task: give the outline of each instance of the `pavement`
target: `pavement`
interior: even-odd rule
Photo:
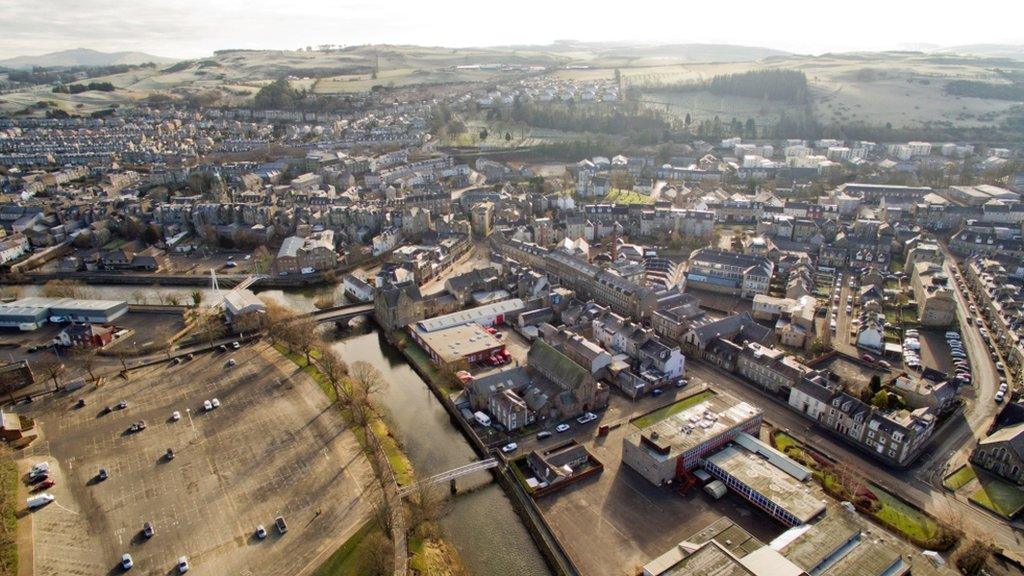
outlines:
[[[171,574],[178,556],[187,555],[194,574],[309,574],[369,517],[368,493],[380,489],[357,441],[316,384],[268,345],[252,344],[230,354],[239,361],[235,368],[224,367],[227,355],[206,353],[179,365],[162,364],[130,371],[128,381],[117,377],[94,389],[46,397],[18,410],[35,418],[41,437],[16,456],[23,470],[42,459],[50,462],[57,484],[49,491],[57,497],[54,503],[30,515],[30,531],[34,547],[34,574],[89,575],[118,573],[121,554],[131,553],[136,565],[132,572],[144,574]],[[272,526],[277,515],[285,515],[290,530],[279,536]],[[148,540],[140,534],[144,521],[154,523],[156,535]],[[264,541],[254,537],[254,529],[261,523],[271,533]],[[217,397],[222,407],[205,412],[202,401]],[[128,408],[105,413],[100,408],[126,400]],[[130,434],[128,424],[145,419],[147,429]],[[101,466],[110,472],[106,481],[94,477]],[[86,408],[73,407],[78,397],[86,399]],[[172,461],[164,457],[167,447],[176,450]],[[169,418],[175,409],[182,415],[178,422]]]

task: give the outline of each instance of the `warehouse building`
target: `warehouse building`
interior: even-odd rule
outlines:
[[[37,329],[49,321],[107,324],[128,312],[128,305],[126,301],[104,300],[88,300],[68,298],[29,297],[0,305],[0,327],[17,328],[24,331]]]
[[[515,298],[464,310],[419,321],[410,329],[415,335],[439,331],[462,325],[473,324],[480,326],[491,326],[508,322],[512,320],[525,309],[525,302],[521,299]]]
[[[622,461],[652,483],[660,485],[679,479],[691,479],[689,472],[700,466],[702,458],[726,445],[742,433],[757,434],[764,415],[759,408],[723,392],[717,392],[709,389],[687,397],[676,403],[633,420],[632,424],[636,429],[623,438]]]
[[[825,502],[813,491],[787,469],[796,468],[798,475],[806,471],[785,457],[773,458],[770,451],[759,450],[755,452],[740,446],[729,446],[704,460],[704,470],[725,483],[727,487],[740,495],[776,520],[788,526],[805,524],[825,511]],[[746,439],[757,441],[751,437]]]
[[[489,358],[492,354],[505,349],[503,342],[482,328],[478,323],[468,323],[434,331],[409,330],[416,342],[426,351],[435,364],[439,366],[449,366],[464,361],[471,363],[479,362]]]

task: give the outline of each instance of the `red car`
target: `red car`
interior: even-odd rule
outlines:
[[[496,329],[493,327],[488,327],[484,330],[488,333],[493,335],[497,333],[497,329]]]
[[[37,492],[53,487],[57,483],[51,479],[47,479],[40,483],[35,486],[32,491]]]

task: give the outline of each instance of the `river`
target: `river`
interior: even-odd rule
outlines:
[[[476,460],[474,451],[451,422],[448,414],[421,378],[406,362],[400,351],[394,348],[375,330],[338,339],[332,346],[348,363],[363,360],[378,368],[389,382],[389,387],[383,392],[382,403],[399,429],[398,435],[419,478],[427,477]],[[545,576],[551,574],[543,558],[500,486],[491,480],[488,472],[458,479],[459,490],[468,490],[450,501],[446,514],[440,523],[448,540],[457,550],[470,574],[477,576],[505,575],[526,576]],[[439,489],[447,491],[447,483]]]

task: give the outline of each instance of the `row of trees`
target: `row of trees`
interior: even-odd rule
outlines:
[[[116,89],[113,84],[109,82],[91,82],[87,84],[79,84],[61,85],[55,86],[52,90],[53,93],[73,94],[78,94],[88,91],[112,92]]]
[[[643,91],[668,93],[679,92],[709,91],[714,94],[799,103],[807,103],[809,95],[809,90],[806,76],[802,71],[779,69],[761,69],[732,74],[716,75],[709,80],[692,82],[648,85],[643,87]]]

